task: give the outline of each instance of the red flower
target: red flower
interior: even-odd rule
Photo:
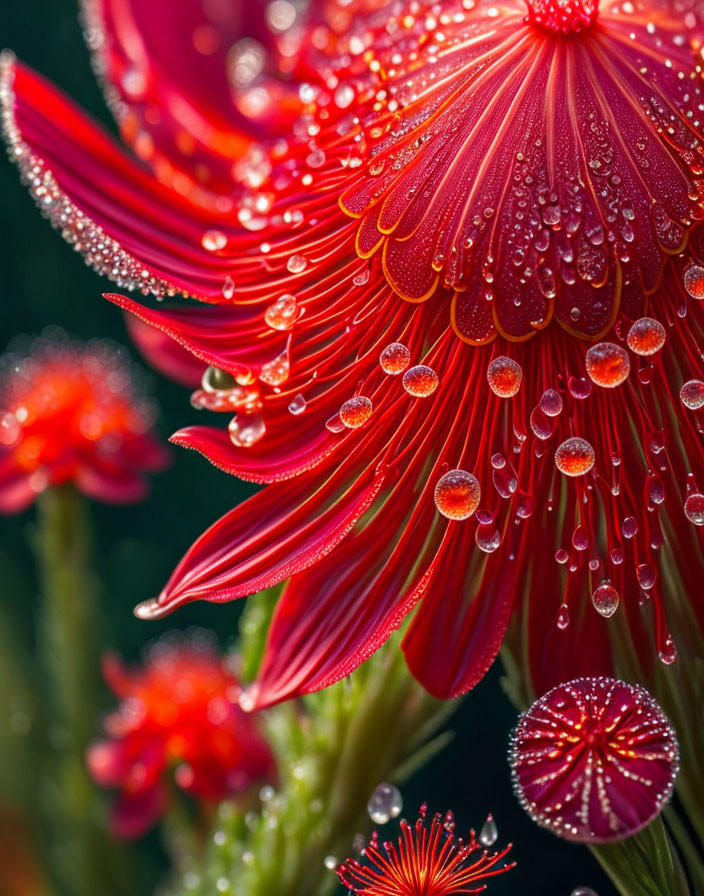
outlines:
[[[238,706],[239,686],[234,675],[207,641],[162,641],[152,648],[143,666],[126,670],[116,656],[109,656],[103,665],[107,682],[120,701],[118,709],[106,718],[105,727],[108,739],[95,742],[88,751],[87,762],[93,778],[102,786],[119,788],[121,793],[113,811],[113,829],[119,837],[136,837],[144,833],[164,810],[168,799],[167,775],[172,772],[177,786],[200,800],[219,801],[246,791],[256,782],[272,774],[274,766],[272,754],[253,721]]]
[[[0,512],[11,513],[23,510],[47,487],[71,482],[89,497],[112,503],[133,502],[143,497],[148,487],[144,473],[159,471],[167,465],[167,454],[152,430],[155,414],[154,404],[141,394],[129,364],[122,351],[107,343],[95,341],[85,344],[64,339],[40,338],[27,348],[11,352],[3,358],[0,376]]]
[[[349,858],[337,871],[341,881],[351,893],[363,896],[453,896],[457,894],[477,893],[485,889],[487,885],[479,882],[509,870],[515,863],[504,865],[499,864],[510,850],[510,846],[497,853],[490,853],[479,845],[472,830],[466,842],[454,835],[454,817],[448,812],[443,818],[438,812],[427,826],[425,821],[426,807],[422,806],[418,820],[414,825],[401,821],[401,833],[397,843],[384,843],[383,848],[379,846],[377,832],[373,834],[371,842],[362,852],[365,864]]]
[[[679,765],[679,753],[676,735],[669,721],[654,699],[643,688],[607,678],[584,678],[559,685],[537,701],[522,715],[512,738],[511,761],[515,791],[524,808],[537,823],[570,840],[595,843],[615,841],[632,835],[649,823],[670,799]]]
[[[599,674],[612,668],[609,630],[598,588],[613,587],[639,655],[673,662],[676,652],[659,571],[666,562],[671,589],[695,595],[701,580],[704,469],[696,384],[677,397],[687,380],[703,382],[704,272],[701,9],[695,0],[542,0],[320,3],[303,22],[294,4],[275,4],[277,22],[245,35],[237,15],[221,18],[194,3],[177,23],[163,2],[87,2],[90,42],[124,135],[140,159],[126,154],[54,88],[7,56],[4,65],[5,128],[11,152],[46,215],[96,268],[124,287],[166,298],[182,293],[203,301],[155,305],[113,294],[110,299],[163,331],[212,368],[194,402],[234,416],[228,430],[199,425],[177,433],[173,441],[200,451],[224,471],[269,486],[219,521],[192,546],[160,596],[140,611],[155,616],[194,599],[230,600],[292,577],[278,606],[253,704],[261,705],[325,686],[352,671],[416,608],[402,644],[411,670],[433,694],[446,697],[472,688],[493,661],[513,613],[536,691],[578,674]]]

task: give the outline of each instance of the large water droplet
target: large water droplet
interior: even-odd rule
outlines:
[[[490,362],[487,369],[487,379],[492,392],[500,398],[509,398],[515,396],[520,389],[522,378],[522,368],[516,361],[504,356],[499,356]]]
[[[203,390],[210,393],[234,389],[237,384],[233,375],[226,371],[212,366],[208,366],[203,374],[201,382]]]
[[[490,847],[495,843],[498,838],[498,831],[497,826],[492,814],[490,813],[487,817],[480,831],[478,839],[480,844],[486,847]]]
[[[234,445],[241,447],[248,447],[256,443],[265,435],[266,429],[262,415],[256,411],[255,412],[238,414],[232,419],[228,427],[230,438]]]
[[[459,469],[453,469],[444,474],[438,481],[434,491],[434,499],[437,510],[445,517],[454,520],[463,520],[469,518],[477,509],[481,495],[481,488],[478,480],[472,473]]]
[[[439,379],[437,374],[431,367],[424,365],[417,365],[408,369],[403,375],[402,384],[405,390],[411,395],[415,397],[427,397],[434,393],[438,387],[439,383]]]
[[[227,244],[227,237],[222,231],[212,229],[214,230],[207,230],[203,235],[200,242],[205,250],[212,252],[218,251],[224,249]]]
[[[265,312],[265,321],[267,325],[273,329],[281,331],[289,330],[293,325],[298,315],[298,309],[296,297],[291,294],[284,294],[268,307]]]
[[[558,391],[552,388],[548,388],[541,397],[539,405],[544,414],[550,417],[556,417],[563,411],[563,401],[561,396]]]
[[[662,324],[652,318],[645,317],[633,322],[627,336],[627,342],[630,349],[636,354],[643,356],[649,356],[658,352],[664,345],[666,338],[666,332]]]
[[[384,782],[377,786],[370,798],[367,805],[367,811],[372,821],[377,824],[386,824],[390,819],[395,818],[399,815],[403,807],[403,801],[400,791],[392,784]]]
[[[306,401],[304,397],[301,393],[297,393],[288,405],[289,412],[294,415],[300,415],[306,408]]]
[[[593,468],[595,461],[595,451],[589,442],[581,438],[571,437],[563,442],[557,449],[555,455],[555,462],[558,469],[565,475],[571,477],[576,477],[586,474]]]
[[[572,891],[571,896],[599,896],[592,888],[584,886],[579,886]]]
[[[687,292],[691,297],[700,300],[704,299],[704,268],[698,265],[693,264],[685,270],[684,279],[684,285]]]
[[[704,406],[704,382],[694,379],[688,381],[682,386],[679,394],[682,402],[689,410],[697,410]]]
[[[592,602],[595,609],[600,615],[606,618],[613,616],[617,609],[619,604],[620,598],[618,591],[608,582],[602,582],[594,591],[592,595]]]
[[[356,396],[343,403],[339,412],[340,419],[345,427],[352,429],[361,427],[370,417],[373,410],[373,406],[371,401],[368,397],[362,396]]]
[[[704,495],[700,493],[691,493],[686,499],[684,506],[684,510],[687,517],[695,526],[704,526]]]
[[[294,254],[287,260],[287,270],[292,273],[299,273],[305,270],[307,266],[307,261],[301,254]]]
[[[567,604],[563,603],[560,607],[558,613],[556,622],[557,626],[560,630],[564,630],[568,627],[570,620],[569,608]]]
[[[385,347],[380,354],[379,361],[381,367],[384,372],[390,375],[397,375],[405,371],[410,362],[410,350],[403,344],[398,342],[394,342]]]
[[[610,342],[602,342],[589,348],[586,354],[585,363],[587,374],[594,383],[605,388],[614,388],[623,383],[629,375],[631,366],[628,354],[622,347]]]

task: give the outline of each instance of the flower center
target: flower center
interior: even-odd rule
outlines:
[[[526,0],[528,11],[527,21],[557,34],[567,34],[580,32],[591,26],[597,18],[599,0]]]

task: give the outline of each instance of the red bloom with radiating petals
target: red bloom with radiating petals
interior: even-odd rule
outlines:
[[[534,703],[521,717],[512,737],[511,760],[514,788],[522,805],[537,823],[570,840],[595,843],[611,842],[631,836],[650,822],[670,799],[679,767],[679,750],[675,732],[661,708],[643,688],[608,678],[583,678],[559,685]]]
[[[697,382],[704,382],[704,163],[700,53],[704,28],[701,0],[544,0],[312,3],[304,16],[294,4],[264,8],[264,31],[244,33],[237,3],[220,19],[194,1],[177,24],[165,4],[93,0],[85,4],[96,61],[135,161],[43,79],[6,56],[2,88],[9,149],[47,217],[94,267],[123,287],[171,301],[109,297],[211,365],[193,403],[228,415],[229,427],[195,426],[175,434],[174,442],[202,452],[218,468],[268,487],[221,519],[191,547],[159,597],[140,608],[141,616],[158,616],[194,599],[234,599],[290,578],[274,618],[259,680],[248,698],[259,706],[328,685],[356,668],[415,610],[402,643],[412,673],[434,694],[448,698],[472,687],[490,667],[513,615],[534,687],[539,693],[563,679],[612,669],[608,615],[625,615],[639,659],[675,661],[678,625],[660,583],[696,595],[703,574],[704,470]],[[691,607],[704,630],[704,607]]]
[[[514,864],[500,864],[512,846],[491,854],[477,842],[472,830],[466,842],[454,835],[455,823],[451,812],[443,816],[436,814],[428,825],[426,821],[426,807],[422,806],[415,825],[402,820],[400,836],[396,844],[388,842],[380,846],[376,831],[362,852],[363,860],[349,859],[339,867],[338,874],[343,885],[349,888],[350,893],[362,896],[454,896],[458,894],[478,893],[486,888],[485,880],[509,870]]]
[[[0,376],[0,512],[13,513],[26,509],[44,488],[70,482],[90,497],[110,503],[132,502],[143,498],[149,488],[144,473],[160,471],[167,465],[167,453],[153,431],[155,412],[154,404],[143,395],[123,351],[105,342],[82,343],[61,338],[54,339],[40,338],[27,347],[8,353],[1,361]]]
[[[107,717],[104,727],[109,738],[92,744],[87,755],[88,770],[99,784],[121,790],[112,814],[112,826],[118,837],[140,837],[167,807],[169,790],[167,775],[172,774],[177,786],[201,801],[220,801],[246,792],[253,784],[273,774],[274,762],[270,749],[251,718],[238,706],[239,687],[236,677],[208,641],[194,639],[190,641],[163,640],[153,647],[142,666],[127,670],[116,656],[109,656],[104,663],[105,678],[120,702],[118,709]]]

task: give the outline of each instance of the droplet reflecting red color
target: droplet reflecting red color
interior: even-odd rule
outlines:
[[[510,398],[516,395],[520,389],[522,378],[522,368],[516,361],[504,356],[499,356],[490,362],[487,369],[487,379],[492,392],[500,398]]]
[[[658,352],[666,342],[666,332],[662,324],[652,318],[644,317],[634,322],[627,335],[627,342],[630,349],[636,354],[642,356],[649,356]]]
[[[201,243],[204,249],[211,252],[218,251],[224,249],[227,244],[227,238],[225,234],[218,230],[208,230],[202,235]]]
[[[340,418],[345,427],[353,429],[361,427],[370,417],[373,410],[373,406],[371,401],[368,397],[362,396],[356,396],[343,403],[341,407],[339,413]]]
[[[555,462],[558,469],[565,475],[571,477],[576,477],[586,474],[593,468],[595,461],[595,453],[591,444],[582,438],[572,437],[563,442],[557,449],[555,453]]]
[[[444,516],[452,520],[463,520],[471,517],[478,507],[481,495],[481,488],[478,480],[472,473],[459,469],[454,469],[444,474],[439,480],[435,487],[434,498],[437,510]]]
[[[619,604],[620,598],[618,591],[608,582],[602,582],[594,591],[592,595],[592,603],[596,611],[602,616],[606,618],[613,616],[617,609]]]
[[[680,398],[683,404],[690,410],[697,410],[704,406],[704,382],[692,378],[683,385],[680,390]]]
[[[372,821],[376,824],[386,824],[390,819],[398,817],[403,808],[403,802],[401,794],[397,787],[390,783],[382,782],[376,787],[369,800],[367,806],[368,813]]]
[[[589,348],[586,354],[585,363],[587,374],[595,384],[605,388],[614,388],[623,383],[629,375],[631,366],[628,354],[622,347],[610,342],[602,342]]]
[[[693,263],[685,272],[684,277],[684,285],[687,292],[691,297],[700,300],[704,299],[704,268]]]
[[[643,688],[613,679],[598,677],[578,679],[559,685],[537,701],[521,717],[512,737],[510,760],[515,793],[523,807],[538,824],[569,840],[592,843],[616,841],[632,835],[651,821],[671,797],[679,763],[679,752],[675,732],[659,705]]]
[[[265,323],[274,330],[285,331],[292,327],[298,315],[298,308],[295,296],[288,294],[284,294],[268,307],[265,312]]]
[[[398,342],[394,342],[385,347],[380,354],[379,361],[381,367],[384,372],[390,375],[397,375],[406,370],[410,362],[410,350],[403,344]]]
[[[415,397],[427,397],[434,393],[438,387],[439,383],[439,379],[437,374],[431,367],[424,365],[417,365],[408,369],[403,375],[402,384],[407,393]]]
[[[704,495],[700,493],[692,493],[687,498],[684,505],[684,510],[687,517],[695,526],[704,526]]]

